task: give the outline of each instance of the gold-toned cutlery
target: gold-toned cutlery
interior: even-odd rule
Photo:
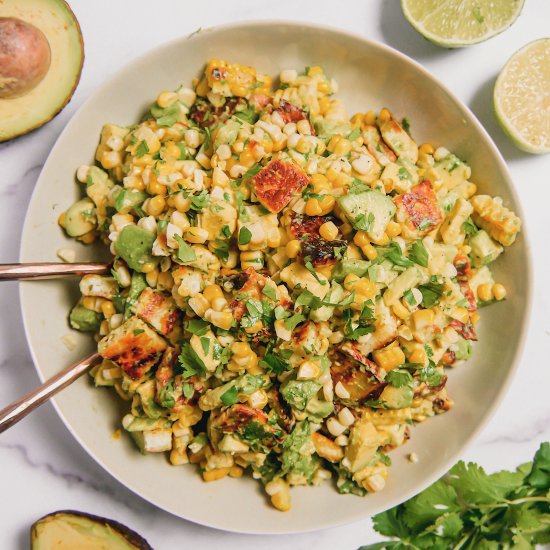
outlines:
[[[99,362],[101,358],[97,353],[93,353],[63,370],[36,388],[15,401],[0,411],[0,433],[8,429],[58,392],[69,385]],[[106,263],[31,263],[25,264],[17,263],[15,264],[0,264],[0,281],[11,281],[18,280],[25,281],[34,280],[55,279],[72,276],[83,276],[87,274],[103,274],[109,272],[110,264]]]

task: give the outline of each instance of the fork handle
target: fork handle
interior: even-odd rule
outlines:
[[[43,263],[30,263],[0,264],[0,281],[54,279],[70,276],[83,276],[87,274],[100,274],[107,273],[110,265],[106,263],[65,263],[45,262]]]
[[[31,412],[93,367],[101,358],[96,352],[67,368],[48,380],[40,386],[20,398],[0,411],[0,433],[4,432]]]

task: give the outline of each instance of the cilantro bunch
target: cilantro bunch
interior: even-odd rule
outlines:
[[[534,549],[536,545],[550,543],[550,443],[546,442],[540,446],[532,462],[519,466],[515,472],[504,471],[489,475],[478,464],[460,461],[446,475],[417,496],[394,508],[373,517],[374,529],[381,534],[398,539],[362,547],[358,550],[405,549],[458,550],[498,550],[502,549],[525,550]]]

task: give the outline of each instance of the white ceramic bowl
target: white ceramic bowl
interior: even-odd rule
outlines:
[[[268,21],[233,24],[208,30],[170,42],[133,62],[97,91],[71,120],[57,142],[43,170],[31,200],[22,238],[21,261],[56,261],[56,251],[63,246],[77,249],[78,260],[95,260],[101,255],[99,248],[81,246],[65,237],[55,220],[81,193],[73,175],[80,164],[91,163],[103,121],[131,124],[137,120],[160,90],[176,88],[181,82],[188,84],[209,58],[220,58],[251,65],[274,76],[281,70],[319,64],[340,83],[340,95],[351,113],[388,106],[399,118],[408,116],[415,140],[445,146],[470,164],[480,191],[502,196],[505,203],[521,215],[508,170],[492,141],[471,112],[423,68],[405,56],[385,46],[339,30],[301,24]],[[493,412],[512,377],[525,332],[531,289],[530,260],[523,232],[514,246],[497,262],[496,277],[510,289],[508,301],[483,310],[473,359],[450,374],[448,388],[456,404],[452,411],[412,429],[412,440],[391,454],[393,464],[385,491],[362,498],[339,495],[329,482],[320,487],[294,488],[292,511],[284,514],[273,509],[267,502],[258,483],[250,479],[227,479],[214,483],[203,483],[195,467],[171,467],[163,456],[141,456],[126,435],[117,440],[111,434],[119,427],[124,405],[112,391],[93,388],[88,377],[79,380],[55,399],[56,409],[69,430],[89,454],[117,480],[148,501],[184,519],[226,530],[250,533],[288,533],[315,530],[359,520],[393,506],[421,491],[450,467]],[[40,377],[44,380],[93,349],[92,338],[72,331],[78,345],[70,352],[60,339],[71,332],[67,324],[67,313],[78,297],[78,280],[21,283],[21,300],[28,342]],[[414,450],[420,461],[413,465],[405,457]]]

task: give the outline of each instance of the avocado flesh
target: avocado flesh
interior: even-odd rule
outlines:
[[[42,518],[31,527],[31,550],[48,550],[52,549],[63,550],[152,550],[150,545],[139,535],[121,524],[112,520],[78,512],[57,512]]]
[[[42,32],[48,41],[51,52],[51,63],[49,69],[41,81],[26,94],[10,99],[0,99],[0,143],[26,133],[48,122],[66,105],[72,96],[79,80],[84,58],[83,43],[79,25],[73,13],[63,0],[4,0],[0,5],[0,17],[13,17],[32,24]]]

